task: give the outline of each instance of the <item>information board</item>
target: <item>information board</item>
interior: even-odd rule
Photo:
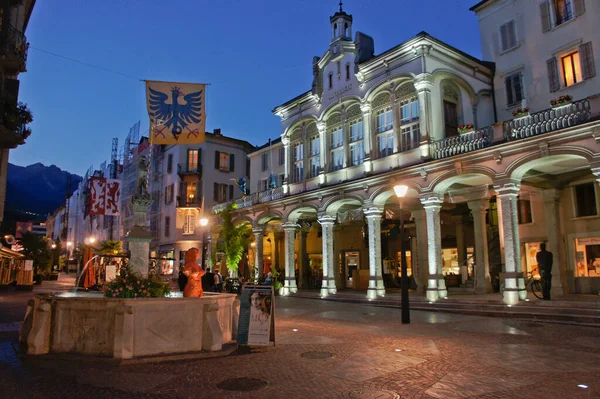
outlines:
[[[268,346],[270,341],[275,342],[274,327],[274,294],[273,287],[268,285],[243,285],[242,290],[240,304],[240,313],[238,325],[238,333],[237,342],[239,345],[260,346]]]

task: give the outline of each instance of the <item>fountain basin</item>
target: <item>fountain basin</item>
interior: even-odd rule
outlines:
[[[57,295],[39,294],[30,302],[20,334],[21,340],[27,343],[27,354],[38,355],[53,353],[65,353],[121,359],[131,359],[148,356],[169,355],[203,351],[219,351],[237,335],[237,320],[239,313],[239,302],[234,294],[207,293],[204,297],[198,298],[173,297],[129,299],[103,297],[101,293],[66,293]]]

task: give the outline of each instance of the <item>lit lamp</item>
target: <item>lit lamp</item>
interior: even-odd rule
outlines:
[[[400,219],[400,229],[401,251],[401,318],[403,324],[410,324],[409,298],[409,281],[407,273],[407,268],[405,244],[405,237],[403,211],[403,204],[404,198],[408,190],[408,186],[404,185],[394,185],[394,190],[399,202],[400,211],[399,215]]]
[[[56,247],[56,244],[52,244],[51,247],[53,249],[57,248]]]
[[[189,194],[188,196],[189,200],[189,204],[192,204],[194,201],[194,196],[195,198],[194,194]]]
[[[89,241],[91,244],[95,243],[96,239],[95,237],[91,236],[89,239]]]
[[[200,226],[205,227],[207,226],[209,221],[208,220],[207,218],[201,218],[200,221]]]

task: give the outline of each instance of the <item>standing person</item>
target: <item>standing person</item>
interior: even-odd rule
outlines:
[[[183,259],[180,263],[180,267],[178,281],[178,285],[180,289],[180,291],[184,291],[185,288],[187,284],[188,280],[187,276],[185,275],[183,271],[184,267],[184,261]]]
[[[205,274],[202,279],[202,285],[205,292],[214,292],[215,290],[215,275],[212,273],[210,268],[207,268]]]
[[[216,292],[222,292],[223,288],[223,277],[218,269],[215,271],[214,278],[215,288]]]
[[[546,244],[541,242],[540,247],[540,252],[536,253],[536,258],[542,280],[543,294],[543,300],[550,300],[551,283],[552,275],[551,275],[553,260],[553,254],[546,250]]]

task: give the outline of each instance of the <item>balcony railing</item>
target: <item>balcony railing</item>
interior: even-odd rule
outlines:
[[[202,174],[202,166],[200,165],[191,165],[187,163],[181,163],[183,164],[178,164],[177,167],[178,174],[185,175],[197,174],[200,175]]]
[[[512,141],[550,132],[562,129],[584,123],[590,120],[591,110],[589,101],[585,99],[542,111],[508,121],[503,123],[503,130],[506,141]]]
[[[216,205],[212,207],[213,211],[217,213],[226,209],[232,202],[236,204],[238,209],[243,208],[249,207],[256,204],[264,203],[280,199],[284,197],[283,188],[279,187],[277,188],[268,190],[248,195],[243,198],[237,199]]]
[[[180,196],[179,196],[175,199],[177,199],[177,208],[201,208],[202,206],[202,198],[195,197],[193,198],[188,198]]]
[[[0,33],[0,52],[4,57],[3,63],[5,67],[17,69],[20,72],[26,72],[26,66],[27,56],[29,45],[25,35],[19,30],[6,22],[1,28]]]
[[[431,142],[431,152],[433,159],[440,159],[449,157],[460,154],[466,153],[487,147],[491,145],[493,140],[493,128],[490,126],[471,132],[462,134],[437,141]]]

